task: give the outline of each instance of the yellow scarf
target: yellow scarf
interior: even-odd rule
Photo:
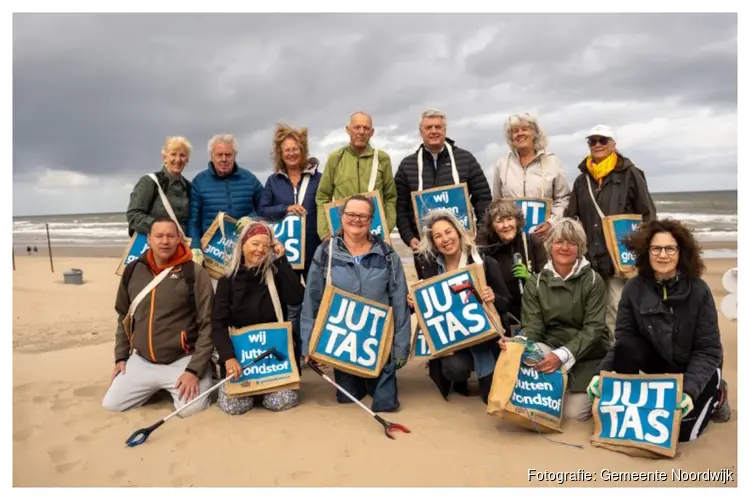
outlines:
[[[600,185],[602,180],[614,169],[617,163],[617,154],[614,152],[597,164],[593,164],[592,157],[589,155],[586,160],[586,167],[589,172]]]

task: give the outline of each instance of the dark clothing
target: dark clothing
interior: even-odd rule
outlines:
[[[320,243],[320,239],[317,232],[317,217],[316,194],[321,177],[321,173],[317,171],[318,160],[310,157],[307,168],[303,171],[298,186],[293,186],[287,174],[283,172],[276,172],[270,175],[263,191],[258,212],[260,216],[274,223],[281,221],[288,214],[287,208],[292,205],[298,204],[303,206],[307,211],[305,227],[305,263],[304,270],[297,271],[298,275],[306,277],[315,251]],[[306,176],[310,177],[304,199],[298,199],[298,192]]]
[[[156,184],[148,175],[144,175],[138,181],[131,192],[129,204],[126,213],[129,236],[131,236],[136,232],[147,234],[155,218],[169,216],[165,206],[162,201]],[[155,173],[158,181],[183,231],[187,234],[187,223],[189,219],[191,184],[183,175],[176,176],[171,173],[163,166],[160,171]]]
[[[417,160],[419,150],[403,159],[395,175],[395,182],[397,193],[397,225],[399,233],[404,243],[408,246],[413,237],[419,239],[419,234],[414,215],[411,193],[419,189],[419,184]],[[456,147],[453,141],[446,138],[446,142],[452,146],[460,184],[466,182],[470,199],[470,203],[474,208],[477,220],[481,220],[492,199],[490,187],[481,166],[473,155],[469,151]],[[435,169],[432,154],[422,147],[421,152],[423,156],[423,190],[443,186],[451,186],[455,184],[453,179],[449,153],[445,147],[437,156],[437,169]]]
[[[477,367],[473,352],[489,351],[494,364],[500,352],[497,338],[493,338],[479,344],[459,350],[447,356],[430,360],[428,364],[430,377],[435,383],[445,399],[451,390],[468,396],[468,388],[466,383],[472,371],[489,373],[478,377],[482,399],[486,402],[488,397],[495,365],[488,367]],[[483,264],[487,285],[491,287],[495,293],[495,300],[494,305],[501,318],[502,326],[509,335],[510,325],[506,316],[510,306],[510,295],[497,262],[491,256],[484,256]],[[440,269],[437,261],[417,256],[415,263],[426,280],[440,274]],[[475,261],[470,255],[466,264],[471,264]],[[467,358],[471,361],[469,365]],[[464,376],[462,380],[457,379]]]
[[[623,289],[616,320],[615,333],[615,343],[600,364],[598,370],[612,370],[618,344],[627,343],[630,337],[646,338],[673,373],[684,373],[683,389],[695,402],[704,391],[716,371],[723,364],[723,353],[714,299],[708,285],[700,278],[678,276],[663,284],[659,283],[652,277],[640,275],[628,280]]]
[[[359,377],[334,369],[334,381],[341,386],[354,397],[361,401],[367,394],[373,398],[371,409],[375,412],[394,412],[400,407],[397,384],[396,371],[396,366],[393,359],[389,359],[379,376],[373,379]],[[337,389],[336,394],[337,402],[341,404],[353,403],[349,398]]]
[[[643,336],[623,337],[615,346],[613,358],[613,371],[622,374],[637,374],[641,371],[647,374],[654,374],[675,373],[680,371],[673,363],[662,358],[650,341]],[[719,404],[720,369],[716,368],[698,397],[692,396],[694,409],[682,419],[680,428],[679,441],[684,442],[696,439],[705,429],[711,419],[713,413]]]
[[[618,154],[618,159],[614,170],[603,179],[601,185],[588,173],[585,160],[578,165],[582,173],[575,179],[568,206],[564,213],[564,217],[577,217],[582,224],[587,236],[588,244],[587,260],[591,263],[593,269],[606,280],[613,276],[615,269],[607,248],[603,231],[601,218],[591,198],[586,181],[588,176],[597,203],[605,216],[624,214],[642,214],[644,223],[655,218],[657,214],[655,206],[648,189],[643,171],[637,168],[629,159]]]
[[[531,275],[539,273],[547,262],[547,255],[541,239],[533,235],[527,235],[529,259],[527,261],[522,237],[520,232],[511,242],[499,242],[494,238],[494,243],[487,245],[482,248],[483,255],[492,257],[497,263],[507,288],[510,294],[511,303],[509,311],[520,323],[522,304],[522,294],[519,284],[519,279],[513,275],[512,270],[514,263],[514,254],[517,253],[521,255],[524,265],[531,268]]]
[[[236,275],[232,277],[223,276],[218,279],[212,314],[212,339],[219,355],[219,362],[222,367],[225,361],[235,357],[234,349],[229,332],[230,326],[237,329],[257,324],[278,322],[269,290],[262,276],[257,273],[256,269],[248,269],[241,263]],[[272,264],[274,271],[274,279],[280,300],[284,321],[288,321],[288,308],[302,303],[304,291],[298,277],[292,269],[286,257],[283,256]],[[299,367],[300,353],[300,339],[293,334],[295,353]]]

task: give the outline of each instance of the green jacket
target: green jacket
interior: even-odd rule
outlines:
[[[359,158],[350,144],[331,153],[328,158],[316,193],[318,233],[321,239],[328,235],[328,223],[325,215],[324,204],[350,196],[367,192],[373,161],[373,155],[374,149],[369,145]],[[396,226],[396,205],[397,195],[390,157],[384,150],[378,150],[378,169],[374,189],[380,192],[384,208],[388,231],[392,231]]]
[[[608,347],[608,335],[605,323],[605,315],[607,300],[605,283],[599,274],[591,268],[590,263],[583,257],[573,269],[571,278],[564,280],[555,273],[550,260],[540,273],[526,280],[522,302],[522,333],[528,341],[546,344],[554,350],[565,346],[575,360],[572,368],[568,373],[568,386],[571,392],[585,392],[587,386],[596,371],[596,367],[606,354]]]
[[[148,175],[144,175],[138,180],[131,193],[126,215],[130,236],[135,232],[148,233],[150,226],[155,218],[169,215],[162,201],[155,183]],[[177,218],[185,232],[189,214],[189,200],[191,184],[183,175],[176,177],[163,167],[157,174],[157,179],[159,179],[166,196]]]

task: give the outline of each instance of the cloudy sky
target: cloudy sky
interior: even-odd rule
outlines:
[[[161,145],[168,135],[184,135],[193,143],[193,155],[185,173],[189,179],[207,167],[207,141],[214,133],[231,132],[239,138],[238,164],[253,171],[264,184],[270,172],[271,132],[276,121],[310,128],[311,152],[324,162],[330,151],[348,142],[344,127],[351,112],[362,109],[374,116],[374,146],[389,151],[395,166],[421,143],[417,128],[421,110],[434,106],[448,114],[448,136],[477,156],[491,182],[494,162],[508,151],[501,125],[511,112],[536,113],[550,138],[549,150],[562,157],[571,185],[577,172],[576,167],[586,153],[585,134],[591,126],[604,122],[615,129],[620,150],[646,172],[652,191],[737,189],[737,17],[733,14],[628,14],[364,15],[176,14],[64,15],[13,15],[13,214],[18,215],[125,211],[131,187],[142,174],[159,169]]]

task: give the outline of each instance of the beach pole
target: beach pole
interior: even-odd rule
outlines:
[[[50,260],[51,272],[54,273],[53,260],[52,256],[51,243],[49,232],[49,228],[48,223],[45,223],[47,236],[48,248],[49,258]]]

